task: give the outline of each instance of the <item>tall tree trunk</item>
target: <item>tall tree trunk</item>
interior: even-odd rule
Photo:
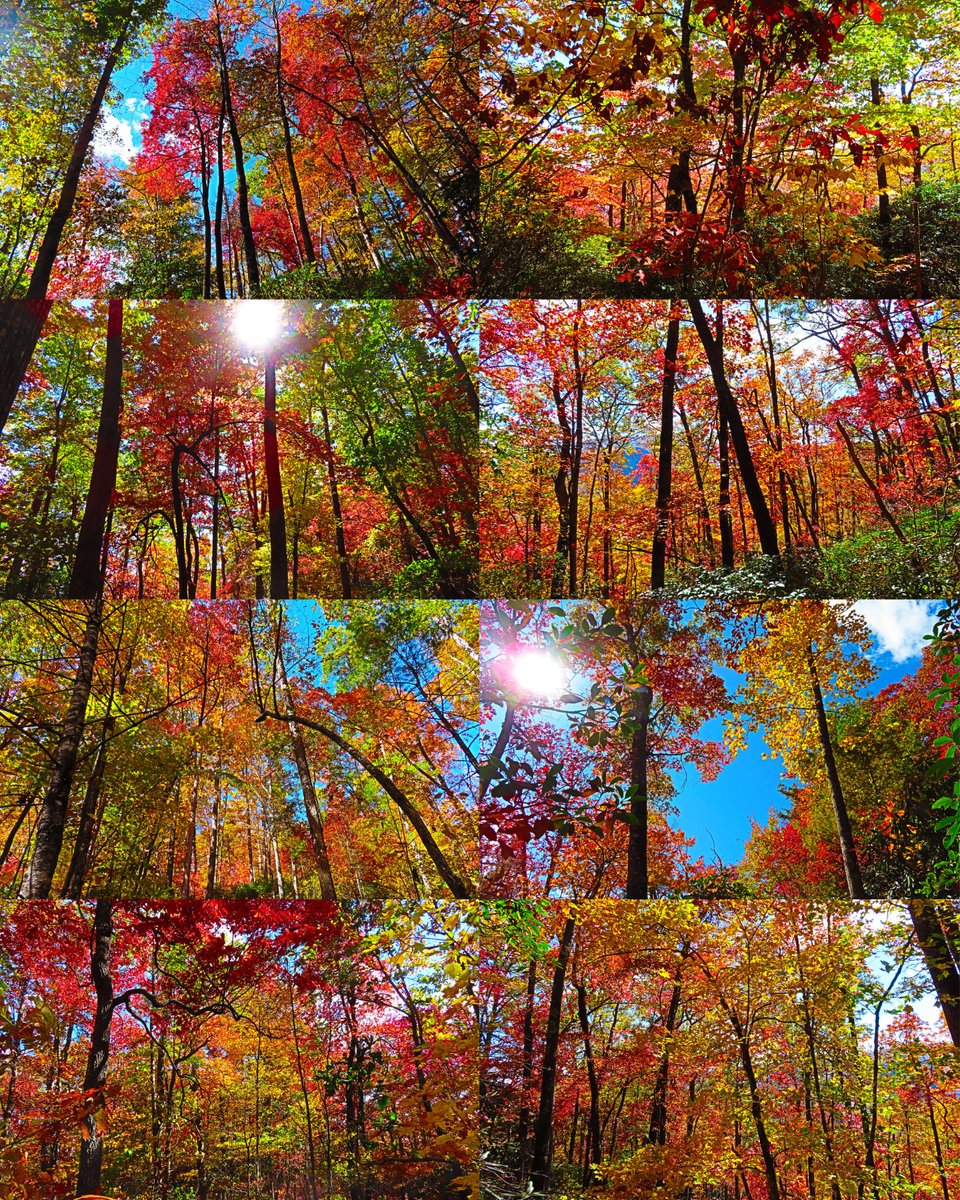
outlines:
[[[558,511],[558,526],[556,550],[552,572],[550,597],[561,598],[564,594],[564,579],[570,546],[570,521],[571,499],[570,475],[573,441],[570,423],[567,415],[565,398],[561,392],[559,378],[554,374],[552,391],[561,437],[557,469],[554,478],[554,489]]]
[[[718,514],[721,549],[721,564],[724,568],[733,570],[735,563],[735,556],[730,486],[729,429],[725,414],[721,408],[718,412],[718,447],[719,469]]]
[[[960,972],[950,947],[950,940],[941,923],[937,904],[926,900],[910,900],[908,906],[916,937],[931,977],[951,1039],[956,1047],[960,1048]]]
[[[268,356],[266,360],[265,377],[265,406],[263,427],[264,453],[268,506],[268,521],[270,545],[270,598],[285,600],[289,598],[289,574],[285,516],[276,425],[276,361]]]
[[[32,301],[16,300],[7,300],[0,302],[0,433],[1,435],[11,412],[52,305],[51,301],[41,299]]]
[[[307,1148],[310,1167],[309,1183],[312,1200],[319,1200],[317,1160],[313,1130],[313,1121],[310,1102],[310,1094],[307,1085],[300,1044],[300,1038],[297,1020],[293,983],[292,979],[288,980],[291,1021],[291,1031],[295,1052],[295,1058],[299,1083],[304,1106]]]
[[[635,709],[633,715],[634,726],[631,736],[630,763],[630,815],[625,898],[629,900],[646,900],[649,894],[648,843],[648,781],[647,777],[648,757],[648,731],[649,713]]]
[[[225,178],[224,155],[225,110],[222,95],[218,119],[217,146],[217,186],[215,204],[213,253],[214,251],[214,269],[217,288],[217,298],[227,299],[227,292],[224,268],[223,239],[223,218],[225,199]]]
[[[881,250],[885,258],[890,258],[890,227],[891,223],[888,179],[884,156],[884,145],[878,141],[874,145],[874,155],[876,166],[878,201],[878,226]],[[879,77],[870,76],[871,102],[878,112],[882,102]]]
[[[574,373],[573,420],[571,433],[570,478],[568,501],[568,595],[572,598],[578,596],[577,561],[578,554],[579,488],[583,443],[584,379],[579,350],[579,338],[582,314],[582,300],[578,300],[574,332],[573,351]]]
[[[215,2],[217,44],[220,70],[223,108],[234,154],[234,168],[237,179],[237,191],[238,211],[247,272],[247,291],[250,298],[260,297],[261,279],[250,217],[248,184],[245,167],[243,146],[234,108],[220,13],[219,4]]]
[[[850,820],[837,767],[812,645],[807,646],[807,665],[814,701],[819,736],[834,809],[835,819],[849,897],[852,900],[867,898],[864,888]]]
[[[81,808],[76,836],[66,877],[61,893],[61,899],[80,900],[88,868],[101,809],[101,801],[107,758],[107,740],[116,725],[113,716],[105,718],[103,732],[94,763],[93,769],[88,779],[83,802]]]
[[[519,1160],[519,1173],[521,1182],[526,1182],[530,1153],[529,1139],[531,1115],[529,1096],[533,1076],[534,1020],[534,1006],[536,991],[537,969],[537,959],[531,959],[527,974],[524,1015],[522,1031],[522,1081],[517,1131],[517,1141]]]
[[[600,1090],[593,1050],[585,985],[576,984],[578,1018],[584,1049],[584,1057],[587,1069],[590,1098],[590,1105],[588,1117],[588,1147],[582,1180],[583,1186],[591,1186],[600,1181],[594,1167],[601,1165],[603,1158],[603,1141],[600,1117]]]
[[[102,591],[104,580],[104,537],[116,483],[121,438],[120,423],[122,410],[123,300],[109,300],[106,356],[103,395],[92,472],[67,595],[72,599],[92,599]]]
[[[737,404],[726,377],[722,340],[722,325],[718,324],[718,335],[714,337],[699,299],[689,299],[688,304],[709,363],[719,406],[728,423],[740,474],[756,525],[761,548],[764,554],[778,558],[780,553],[776,530],[753,461],[748,439]]]
[[[719,1000],[722,1008],[726,1011],[737,1040],[742,1066],[749,1090],[752,1115],[763,1162],[767,1186],[768,1200],[781,1200],[781,1191],[776,1169],[776,1164],[765,1123],[757,1078],[754,1067],[748,1034],[737,1013],[721,994]]]
[[[204,300],[212,299],[212,226],[209,194],[211,175],[211,167],[208,143],[202,120],[197,110],[193,109],[198,136],[200,152],[200,192],[203,232],[204,257],[202,295]]]
[[[87,604],[86,622],[71,697],[54,756],[51,774],[37,822],[33,853],[19,893],[21,899],[45,899],[49,896],[62,847],[70,794],[91,691],[103,616],[103,599],[99,597]]]
[[[49,220],[35,260],[26,294],[27,300],[42,300],[46,298],[50,280],[66,225],[73,211],[86,155],[92,140],[112,74],[123,52],[130,30],[134,4],[130,0],[126,6],[121,30],[106,58],[93,96],[77,133],[71,158],[65,172],[57,204]]]
[[[534,1128],[530,1183],[533,1191],[544,1197],[549,1196],[553,1137],[554,1102],[557,1078],[557,1062],[565,981],[576,925],[575,919],[568,916],[563,926],[557,959],[553,975],[547,1021],[544,1036],[539,1107]]]
[[[413,802],[364,752],[341,736],[337,731],[316,721],[291,713],[269,712],[269,716],[287,723],[294,721],[318,732],[350,757],[374,779],[397,806],[413,827],[428,856],[433,863],[440,877],[456,899],[470,899],[473,893],[472,888],[454,870]]]
[[[102,1093],[107,1081],[112,1019],[114,1010],[111,960],[113,940],[112,900],[100,899],[96,902],[90,964],[92,981],[96,992],[96,1003],[83,1086],[85,1093],[99,1092],[93,1110],[84,1120],[86,1131],[80,1147],[76,1197],[91,1196],[100,1194],[104,1143],[102,1130],[95,1116],[103,1105]]]
[[[680,326],[679,305],[671,302],[664,357],[661,397],[661,413],[656,502],[656,516],[651,558],[651,589],[663,588],[665,584],[665,570],[672,478],[674,414],[674,399]]]
[[[282,45],[278,4],[273,0],[272,12],[276,41],[276,56],[275,60],[277,97],[284,141],[285,156],[294,196],[300,234],[303,244],[306,261],[311,264],[315,263],[316,255],[306,214],[303,197],[293,150],[290,122],[284,93]]]

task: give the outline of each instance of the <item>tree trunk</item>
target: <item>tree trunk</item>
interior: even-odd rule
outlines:
[[[70,161],[66,169],[57,204],[49,220],[35,260],[26,294],[27,300],[42,300],[46,298],[50,280],[65,227],[73,211],[85,158],[91,142],[113,71],[124,49],[130,29],[134,4],[131,0],[127,5],[122,28],[106,58],[93,96],[79,128]]]
[[[337,896],[326,845],[324,827],[301,728],[295,720],[288,723],[293,755],[298,772],[311,841],[316,859],[316,866],[320,882],[321,899],[336,900]],[[281,647],[277,654],[278,676],[285,708],[294,713],[294,707]]]
[[[68,592],[69,599],[92,599],[101,592],[104,582],[105,554],[104,538],[116,483],[121,438],[120,423],[122,410],[123,300],[109,300],[106,359],[103,394],[92,472]]]
[[[225,197],[225,179],[223,141],[224,137],[225,113],[222,96],[218,120],[217,145],[217,186],[215,204],[213,249],[214,257],[214,269],[218,298],[227,299],[226,282],[224,268],[223,241],[223,217]]]
[[[352,599],[352,592],[349,565],[346,548],[342,513],[327,409],[325,403],[321,402],[321,413],[323,424],[324,437],[328,450],[327,470],[332,512],[334,520],[335,537],[342,595],[342,599]]]
[[[364,752],[354,746],[333,729],[318,722],[293,714],[270,712],[269,716],[287,723],[293,721],[315,730],[339,748],[361,766],[381,787],[409,821],[441,878],[456,899],[470,899],[474,891],[453,869],[413,802]]]
[[[564,594],[564,577],[570,549],[570,527],[571,489],[569,481],[572,457],[572,433],[566,410],[565,400],[561,392],[559,380],[555,375],[553,379],[552,390],[557,418],[561,433],[558,464],[554,479],[554,489],[558,510],[558,528],[556,550],[552,572],[550,597],[562,598]]]
[[[721,415],[725,417],[729,428],[740,474],[756,525],[761,548],[764,554],[778,558],[780,553],[776,531],[753,461],[748,439],[737,404],[726,378],[722,342],[722,325],[716,338],[712,333],[701,303],[698,299],[689,299],[688,304],[710,367]]]
[[[544,1037],[539,1108],[534,1128],[530,1184],[533,1191],[545,1197],[549,1195],[552,1154],[554,1105],[557,1076],[557,1057],[560,1034],[565,978],[576,926],[575,918],[567,917],[562,931],[557,961],[554,969],[548,1014]]]
[[[267,486],[269,538],[270,542],[270,598],[285,600],[289,598],[289,575],[285,516],[276,425],[276,361],[268,357],[266,361],[265,380],[265,409],[263,426],[264,458]]]
[[[528,1100],[533,1074],[533,1061],[534,1031],[533,1027],[537,972],[537,959],[531,959],[528,969],[522,1036],[522,1084],[518,1117],[517,1138],[519,1161],[519,1173],[521,1182],[526,1182],[530,1151],[528,1143],[530,1128],[531,1108]]]
[[[53,759],[52,771],[37,822],[33,853],[19,893],[21,899],[48,899],[61,852],[70,794],[80,743],[83,736],[87,707],[92,687],[103,614],[103,599],[99,597],[87,604],[87,617],[70,701]]]
[[[285,155],[293,192],[300,233],[303,243],[306,262],[313,264],[317,259],[307,219],[302,192],[293,151],[290,123],[284,93],[282,69],[282,46],[278,7],[275,0],[272,6],[272,14],[276,39],[276,89],[284,141]]]
[[[908,906],[916,937],[929,971],[951,1039],[956,1047],[960,1048],[960,971],[951,952],[948,935],[944,930],[939,918],[938,907],[935,903],[923,900],[910,900]]]
[[[220,68],[223,109],[234,153],[234,168],[237,179],[237,193],[238,211],[247,272],[247,290],[250,298],[256,298],[260,296],[261,280],[249,211],[249,192],[245,168],[243,147],[234,109],[219,9],[219,5],[215,3],[217,44]]]
[[[754,1069],[748,1036],[736,1012],[721,995],[720,1002],[730,1019],[737,1041],[742,1065],[747,1082],[751,1101],[751,1111],[763,1162],[767,1185],[768,1200],[781,1200],[781,1191],[776,1169],[776,1164],[766,1127],[762,1109],[758,1083]]]
[[[884,147],[879,141],[874,144],[874,155],[876,166],[878,201],[878,226],[881,250],[885,258],[890,258],[890,228],[891,222],[888,180],[884,156]],[[882,101],[879,78],[872,75],[870,79],[871,102],[879,111]]]
[[[1,435],[11,412],[51,307],[51,301],[43,299],[34,301],[10,300],[0,302],[0,433]]]
[[[661,413],[656,502],[656,518],[651,557],[651,590],[663,588],[665,584],[665,571],[672,477],[674,411],[674,399],[680,326],[679,305],[671,304],[664,357],[661,398]]]
[[[807,664],[814,700],[819,736],[835,814],[835,818],[849,897],[853,900],[866,898],[850,820],[837,768],[812,646],[807,646]]]
[[[592,1186],[599,1182],[599,1178],[593,1167],[601,1165],[603,1157],[603,1142],[600,1118],[600,1091],[593,1051],[586,996],[585,984],[576,984],[578,1018],[583,1042],[585,1063],[587,1068],[590,1097],[590,1105],[588,1117],[588,1146],[582,1179],[583,1187]]]
[[[104,1142],[102,1130],[95,1117],[104,1104],[102,1093],[107,1079],[113,1009],[113,988],[111,972],[111,960],[113,937],[112,900],[99,899],[96,904],[91,953],[91,976],[97,1000],[83,1085],[84,1092],[101,1092],[96,1099],[93,1110],[84,1120],[86,1134],[81,1142],[76,1193],[78,1197],[97,1195],[101,1192],[101,1176]]]
[[[630,769],[630,814],[627,871],[625,898],[629,900],[647,900],[649,893],[648,855],[648,782],[647,777],[648,755],[648,716],[635,713],[634,718],[636,724],[631,736]]]

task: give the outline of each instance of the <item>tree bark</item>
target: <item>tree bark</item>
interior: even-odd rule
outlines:
[[[342,594],[342,599],[352,599],[352,591],[349,566],[347,555],[342,512],[327,409],[325,403],[321,403],[321,413],[323,424],[324,437],[328,450],[327,470],[332,512],[334,520],[335,537]]]
[[[593,1168],[601,1164],[603,1157],[603,1143],[600,1118],[600,1090],[593,1050],[586,995],[585,984],[576,984],[578,1019],[582,1036],[590,1097],[590,1106],[588,1116],[588,1150],[582,1178],[583,1187],[591,1186],[599,1182],[598,1175]]]
[[[234,109],[219,6],[215,3],[217,44],[220,68],[223,109],[234,153],[234,168],[237,179],[237,204],[247,272],[248,294],[250,298],[260,297],[261,279],[249,211],[249,191],[246,174],[242,141]]]
[[[665,571],[672,477],[674,418],[674,399],[680,326],[679,305],[671,304],[664,357],[661,398],[661,415],[657,483],[655,527],[651,555],[651,590],[665,587]]]
[[[954,1045],[960,1049],[960,973],[950,948],[949,939],[940,921],[936,903],[924,900],[910,900],[908,906],[916,937],[934,985],[947,1027]]]
[[[91,142],[113,71],[123,52],[130,30],[134,4],[131,0],[127,6],[122,28],[106,58],[93,96],[79,128],[70,161],[65,172],[57,205],[49,220],[35,260],[26,294],[27,300],[42,300],[46,298],[50,280],[66,225],[73,212],[85,158]]]
[[[11,412],[52,305],[51,301],[43,299],[34,301],[10,300],[0,302],[0,433],[1,435]]]
[[[807,646],[807,666],[813,694],[819,736],[832,799],[843,865],[850,899],[866,899],[852,828],[838,772],[812,646]]]
[[[304,202],[293,150],[290,122],[285,99],[282,69],[282,43],[278,7],[275,0],[272,6],[272,14],[276,39],[276,88],[284,142],[285,156],[294,196],[300,234],[303,244],[306,261],[311,264],[315,263],[316,255],[306,214]]]
[[[354,746],[333,729],[318,722],[290,713],[269,712],[268,716],[286,723],[293,721],[315,730],[339,748],[361,766],[382,788],[411,824],[443,881],[456,899],[470,899],[474,891],[452,868],[414,804],[400,788],[358,748]]]
[[[287,550],[286,527],[276,425],[276,361],[268,356],[265,371],[265,407],[263,427],[264,459],[267,487],[269,536],[270,542],[270,598],[285,600],[289,598],[289,572]]]
[[[302,731],[295,719],[288,724],[293,755],[297,769],[320,883],[321,899],[336,900],[337,895],[331,869],[325,837],[324,823],[321,815]],[[285,707],[294,713],[294,707],[281,647],[277,655],[278,674]]]
[[[722,341],[722,326],[716,337],[712,334],[701,303],[698,299],[689,299],[688,304],[711,370],[719,407],[728,424],[740,474],[756,525],[762,553],[779,559],[780,551],[776,531],[753,461],[748,439],[737,404],[726,378]]]
[[[67,595],[72,599],[92,599],[101,592],[104,584],[105,553],[104,538],[116,483],[121,439],[123,339],[123,300],[109,300],[106,356],[103,395],[92,472]]]
[[[98,597],[87,605],[87,617],[71,697],[54,756],[51,775],[38,818],[33,853],[19,893],[21,899],[48,899],[61,852],[70,794],[80,743],[83,736],[87,706],[92,688],[94,671],[103,615],[103,599]]]
[[[557,1077],[557,1062],[565,981],[576,925],[575,918],[567,917],[561,935],[558,955],[553,975],[547,1021],[544,1033],[544,1045],[541,1072],[541,1086],[538,1112],[534,1128],[530,1182],[533,1191],[544,1197],[549,1197],[552,1154],[554,1105]]]
[[[113,940],[112,900],[99,899],[96,903],[90,965],[97,1000],[83,1085],[84,1092],[101,1093],[96,1099],[93,1110],[85,1119],[86,1135],[81,1143],[76,1192],[78,1197],[100,1194],[104,1143],[103,1134],[96,1121],[96,1114],[103,1106],[102,1092],[106,1084],[110,1049],[111,1028],[114,1006],[111,960]]]

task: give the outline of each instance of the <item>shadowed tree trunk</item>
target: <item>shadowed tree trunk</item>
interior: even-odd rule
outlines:
[[[66,225],[73,211],[82,173],[83,165],[93,137],[112,74],[125,48],[133,16],[134,0],[125,6],[120,30],[104,62],[95,91],[77,133],[70,161],[65,172],[57,204],[49,220],[35,260],[26,294],[27,300],[42,300],[46,298],[50,280]]]
[[[342,512],[327,409],[325,403],[320,404],[324,435],[328,451],[327,471],[333,517],[342,595],[342,599],[352,599],[352,591],[349,566],[347,555]]]
[[[316,255],[307,219],[303,196],[293,150],[290,121],[284,93],[283,68],[283,54],[278,4],[273,0],[271,13],[275,30],[276,46],[276,87],[279,113],[282,127],[286,162],[293,192],[300,234],[303,243],[305,260],[312,265],[316,260]]]
[[[807,664],[814,700],[819,736],[832,799],[843,865],[850,899],[866,899],[852,828],[836,764],[834,752],[812,646],[807,647]]]
[[[680,326],[679,305],[672,303],[665,347],[661,399],[661,416],[658,465],[655,527],[651,555],[651,589],[664,588],[670,497],[671,499],[674,419],[674,399]]]
[[[567,917],[562,931],[556,964],[554,969],[547,1021],[544,1036],[539,1108],[534,1127],[530,1183],[533,1191],[545,1197],[549,1195],[552,1154],[554,1105],[557,1077],[557,1056],[559,1044],[565,979],[576,926],[575,918]]]
[[[88,604],[86,622],[71,697],[54,756],[51,774],[38,819],[32,856],[19,893],[21,899],[48,898],[61,852],[70,794],[92,686],[103,613],[103,599],[99,597]]]
[[[84,514],[80,529],[68,594],[70,599],[93,599],[103,588],[104,538],[116,483],[121,438],[120,423],[122,408],[122,340],[123,300],[110,300],[109,304],[104,387],[94,459]]]
[[[99,899],[96,904],[91,952],[91,977],[96,993],[96,1003],[83,1086],[84,1092],[100,1092],[92,1112],[84,1119],[85,1135],[81,1142],[76,1193],[78,1197],[98,1195],[100,1191],[104,1144],[102,1128],[97,1121],[97,1114],[102,1107],[102,1092],[107,1080],[114,1001],[111,962],[113,941],[112,900]]]
[[[761,548],[764,554],[778,558],[780,551],[775,527],[754,464],[746,431],[736,402],[726,377],[722,341],[722,326],[714,337],[700,300],[690,299],[688,304],[710,367],[721,415],[726,419],[735,451],[739,471],[756,526]]]
[[[234,169],[237,181],[236,187],[238,212],[247,274],[247,293],[250,299],[260,297],[261,280],[250,216],[249,201],[249,191],[245,167],[243,146],[234,108],[219,5],[215,3],[215,21],[223,110],[234,153]]]
[[[937,904],[924,900],[911,900],[908,905],[916,937],[931,976],[951,1039],[956,1047],[960,1048],[960,970],[950,944],[950,938],[940,922]]]
[[[591,1186],[599,1182],[598,1173],[593,1169],[602,1163],[603,1155],[603,1141],[600,1117],[600,1089],[594,1057],[585,984],[576,984],[578,1018],[584,1049],[584,1057],[587,1069],[590,1098],[590,1104],[588,1116],[588,1148],[582,1176],[583,1187]]]
[[[51,301],[42,299],[33,301],[11,300],[0,302],[0,433],[2,433],[14,404],[51,307]]]
[[[270,598],[285,600],[289,598],[289,574],[285,516],[276,425],[276,361],[268,356],[265,371],[265,407],[263,427],[264,457],[267,487],[269,537],[270,541]]]
[[[311,841],[313,847],[320,884],[320,894],[323,899],[336,900],[337,896],[326,845],[324,825],[321,815],[302,731],[295,720],[288,723],[292,751],[301,787]],[[277,654],[278,677],[284,707],[293,713],[294,707],[281,647]]]

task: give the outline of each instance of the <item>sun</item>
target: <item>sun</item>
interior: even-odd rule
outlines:
[[[256,351],[264,351],[276,342],[281,331],[283,316],[283,308],[280,302],[268,300],[246,300],[235,303],[232,324],[232,332],[237,342],[245,349]]]
[[[557,697],[568,684],[568,673],[562,662],[555,656],[541,650],[531,650],[520,653],[513,661],[512,672],[514,681],[521,690],[529,694],[545,698]]]

